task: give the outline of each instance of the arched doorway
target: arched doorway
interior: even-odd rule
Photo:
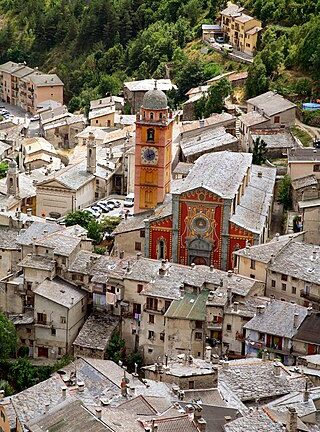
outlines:
[[[200,238],[196,238],[188,242],[187,246],[188,250],[188,264],[191,265],[192,263],[200,265],[205,265],[209,266],[210,262],[212,247],[212,242]]]

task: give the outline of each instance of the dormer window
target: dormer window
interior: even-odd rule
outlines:
[[[147,141],[154,141],[154,130],[153,128],[149,128],[148,130],[147,128]]]

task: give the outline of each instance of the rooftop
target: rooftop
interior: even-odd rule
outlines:
[[[219,148],[227,145],[237,144],[238,140],[237,138],[229,133],[227,133],[224,127],[218,127],[216,128],[207,130],[196,136],[183,138],[181,139],[180,144],[182,152],[185,157],[205,152],[214,151],[219,150]]]
[[[306,307],[301,306],[287,302],[276,300],[272,300],[261,312],[256,314],[251,320],[244,325],[244,328],[248,330],[253,330],[258,332],[284,337],[290,339],[296,334],[300,326],[306,317],[308,312]],[[295,315],[297,315],[297,320],[295,323]]]
[[[294,147],[299,147],[296,140],[290,132],[286,130],[282,129],[267,129],[259,130],[255,129],[251,136],[254,141],[259,138],[264,141],[267,145],[267,149],[286,149]]]
[[[45,235],[42,237],[37,239],[35,243],[38,246],[47,247],[53,249],[54,254],[59,255],[65,256],[69,256],[77,247],[81,241],[81,237],[71,235],[65,231],[57,231],[50,234]]]
[[[117,96],[107,96],[107,97],[94,100],[90,101],[90,109],[92,110],[101,108],[107,106],[115,105],[117,103],[123,105],[124,105],[124,98]]]
[[[114,113],[115,113],[115,105],[111,106],[106,106],[99,108],[98,107],[93,110],[89,112],[89,118],[90,120],[96,118],[97,118]]]
[[[59,278],[55,278],[52,280],[46,279],[41,283],[33,290],[34,294],[40,295],[48,300],[61,305],[69,309],[86,297],[79,289],[67,282]]]
[[[23,66],[23,67],[16,70],[17,71],[12,72],[12,75],[18,78],[21,78],[26,76],[34,72],[34,69],[31,68],[27,66]]]
[[[247,104],[252,105],[264,113],[269,117],[286,111],[290,109],[296,108],[296,105],[283,97],[283,96],[277,93],[271,92],[273,91],[268,91],[268,92],[247,100]]]
[[[183,295],[182,299],[173,301],[168,309],[165,314],[165,318],[181,319],[202,321],[206,321],[206,304],[209,292],[208,290],[203,290],[198,294],[190,293],[188,292]]]
[[[119,324],[120,317],[103,314],[94,313],[88,317],[75,340],[73,344],[74,346],[97,350],[104,352],[107,346],[109,341],[112,334]]]
[[[312,147],[307,147],[299,148],[301,147],[297,148],[291,149],[288,152],[288,163],[293,163],[298,162],[296,163],[307,162],[312,163],[316,161],[320,161],[320,150]]]
[[[28,79],[36,86],[38,87],[42,86],[46,87],[47,86],[63,86],[63,83],[59,77],[55,74],[45,74],[37,72],[33,72],[35,73],[28,75]]]
[[[51,271],[55,268],[56,262],[52,258],[41,256],[29,254],[18,264],[23,268],[25,267],[28,268],[33,268],[39,270],[44,270]]]
[[[231,2],[228,2],[228,3],[227,7],[220,12],[222,14],[220,15],[235,16],[241,14],[242,11],[244,11],[244,8],[238,5]]]
[[[320,282],[320,251],[314,245],[300,242],[290,242],[277,256],[273,264],[269,265],[269,270],[288,275],[309,282],[314,283],[318,285]]]
[[[178,163],[173,171],[173,174],[178,174],[187,175],[190,171],[193,166],[193,163],[179,162]]]
[[[241,399],[241,401],[246,402],[267,399],[277,397],[298,390],[302,391],[305,387],[306,379],[300,374],[295,374],[290,372],[280,363],[276,366],[270,361],[265,361],[255,358],[249,359],[233,360],[228,362],[219,369],[219,388],[223,396],[232,392]],[[278,376],[274,373],[275,367],[280,367],[280,375]]]
[[[0,229],[0,249],[19,249],[19,247],[17,243],[17,239],[19,232],[18,230],[14,229],[10,229],[2,228],[4,229]]]
[[[250,112],[245,114],[242,114],[239,118],[240,122],[241,122],[247,126],[249,127],[252,126],[259,125],[265,123],[269,121],[269,119],[255,111]]]
[[[217,114],[213,114],[209,117],[202,120],[198,120],[185,122],[182,122],[180,129],[181,134],[186,134],[189,132],[194,131],[212,126],[218,126],[221,124],[223,125],[226,121],[227,123],[235,121],[235,117],[228,113],[224,112],[225,113]]]
[[[252,154],[246,153],[238,153],[223,151],[224,152],[219,152],[201,155],[196,161],[191,171],[185,179],[179,193],[181,193],[202,187],[225,199],[233,199],[237,192],[239,187],[251,164],[252,160]]]
[[[15,72],[15,71],[23,68],[24,66],[24,64],[20,63],[19,64],[11,61],[9,61],[1,65],[0,66],[0,71],[3,72],[7,73],[11,73]]]
[[[316,178],[313,174],[303,177],[297,178],[294,180],[292,180],[292,186],[294,190],[298,190],[303,188],[313,186],[317,186],[318,183]]]
[[[320,324],[320,312],[314,312],[307,316],[300,326],[293,339],[303,341],[307,343],[313,344],[320,345],[320,336],[319,332]]]
[[[93,265],[94,265],[97,260],[101,259],[101,255],[96,254],[89,251],[84,250],[80,250],[70,264],[68,270],[70,272],[75,272],[85,274],[89,274]]]
[[[132,92],[137,91],[146,91],[153,90],[155,85],[155,80],[153,79],[146,79],[144,80],[139,80],[135,81],[125,82],[124,85],[128,90]],[[157,82],[157,86],[158,90],[167,91],[177,87],[170,81],[172,80],[169,79],[158,79]]]
[[[280,236],[267,243],[262,244],[248,247],[243,249],[238,250],[234,252],[235,255],[247,257],[254,260],[265,263],[269,263],[272,257],[272,255],[275,256],[292,240],[286,236]]]
[[[43,222],[33,222],[28,228],[24,230],[20,230],[20,233],[17,239],[17,244],[27,246],[33,245],[34,241],[48,234],[55,232],[60,231],[64,229],[64,227],[54,222],[46,223],[44,219]]]
[[[185,356],[183,353],[174,360],[170,360],[167,365],[163,367],[163,373],[167,375],[171,375],[177,377],[195,376],[204,375],[208,375],[217,374],[217,366],[215,366],[211,363],[204,360],[190,357],[191,361],[190,362],[185,360]],[[156,364],[143,367],[144,370],[156,371]]]
[[[225,432],[258,432],[262,431],[275,432],[283,432],[283,428],[282,425],[275,421],[262,409],[260,410],[255,410],[250,412],[244,416],[227,423],[224,427]]]
[[[43,151],[51,153],[55,155],[57,154],[57,153],[53,145],[43,137],[33,137],[31,138],[26,138],[22,140],[22,144],[24,151],[25,154],[28,155],[32,153]]]
[[[146,219],[152,215],[152,212],[147,211],[142,213],[131,216],[128,216],[127,219],[123,219],[113,232],[114,235],[120,234],[122,233],[129,232],[145,228],[145,219]]]

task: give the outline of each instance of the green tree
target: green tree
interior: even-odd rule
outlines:
[[[121,360],[122,361],[126,360],[125,359],[125,343],[124,338],[123,340],[118,332],[114,332],[111,337],[106,353],[107,353],[108,360],[109,359],[117,363]]]
[[[266,162],[267,156],[266,158],[267,152],[267,145],[265,141],[259,137],[254,141],[254,145],[252,150],[253,156],[252,160],[253,164],[260,165],[261,165]]]
[[[21,391],[36,384],[38,380],[37,377],[37,373],[35,367],[31,364],[29,360],[25,358],[20,358],[11,365],[9,374],[11,379],[10,379],[14,384],[14,386],[17,391]]]
[[[291,177],[286,174],[281,180],[279,187],[278,198],[281,204],[283,204],[285,210],[291,209],[292,205],[291,182]]]
[[[209,117],[213,113],[221,113],[224,107],[224,101],[226,97],[230,94],[231,90],[231,86],[229,82],[225,77],[216,83],[211,86],[208,91],[208,95],[204,96],[196,103],[196,107],[195,109],[197,118],[205,117]]]
[[[66,226],[79,225],[84,228],[87,229],[90,222],[94,221],[95,220],[93,216],[88,212],[83,211],[79,210],[76,210],[76,211],[68,213],[66,217],[64,219]]]
[[[11,356],[15,355],[17,347],[17,337],[16,330],[14,325],[4,314],[0,312],[0,359],[6,359]]]
[[[2,178],[6,177],[8,169],[8,163],[4,161],[5,162],[0,162],[0,178]]]
[[[103,237],[103,234],[100,223],[95,220],[93,220],[89,222],[87,226],[87,236],[94,241],[95,244],[99,244],[101,241]]]
[[[259,56],[256,56],[253,63],[248,70],[248,76],[246,82],[246,97],[251,98],[266,92],[269,87],[268,80],[266,72],[266,68]]]
[[[10,396],[14,393],[14,389],[7,380],[0,379],[0,389],[3,390],[4,390],[6,398],[8,396]]]
[[[118,226],[121,221],[121,218],[116,216],[104,216],[100,223],[101,230],[105,233],[109,233],[108,234],[112,233],[114,229]]]

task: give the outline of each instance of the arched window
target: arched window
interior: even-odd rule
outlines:
[[[159,115],[160,120],[161,119],[163,118],[163,114],[161,112]]]
[[[150,119],[153,120],[154,118],[154,114],[152,111],[150,114]]]
[[[157,249],[157,259],[165,259],[166,251],[166,243],[164,239],[160,239],[158,242]]]
[[[10,187],[14,186],[13,185],[13,179],[11,178],[9,179]]]
[[[89,149],[89,157],[93,156],[92,155],[92,149]]]
[[[154,141],[154,130],[153,128],[149,128],[148,130],[147,128],[147,141]]]

